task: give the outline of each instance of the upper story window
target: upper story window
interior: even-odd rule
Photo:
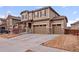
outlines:
[[[42,10],[42,16],[46,16],[46,10]]]
[[[34,11],[33,16],[35,19],[35,13]]]
[[[24,19],[24,15],[22,15],[22,19]]]
[[[46,16],[46,10],[41,10],[40,13],[40,17],[45,16]]]
[[[22,15],[22,19],[27,19],[27,15]]]
[[[48,16],[46,14],[46,10],[42,10],[40,11],[34,12],[34,18],[37,17]]]
[[[29,17],[27,18],[32,19],[33,17],[33,13],[29,13]]]
[[[37,17],[39,17],[39,12],[35,12],[34,14],[34,18]]]
[[[40,17],[42,17],[42,11],[40,11]]]
[[[25,19],[27,19],[27,15],[25,15]]]
[[[44,16],[46,16],[46,10],[44,10]]]
[[[39,17],[39,12],[37,12],[37,17]]]

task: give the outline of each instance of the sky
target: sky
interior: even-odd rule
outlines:
[[[69,25],[77,21],[79,21],[79,6],[51,6],[52,8],[62,16],[62,15],[67,17],[68,18],[68,22],[67,26],[71,26]],[[16,16],[20,16],[20,12],[26,10],[33,10],[38,9],[43,7],[45,6],[0,6],[0,18],[4,18],[5,17],[9,14]]]

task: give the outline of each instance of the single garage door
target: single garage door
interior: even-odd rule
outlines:
[[[38,34],[46,34],[46,25],[34,25],[33,28],[33,33]]]
[[[52,30],[53,34],[61,34],[61,24],[55,24],[57,25],[52,25],[52,29],[53,31]]]

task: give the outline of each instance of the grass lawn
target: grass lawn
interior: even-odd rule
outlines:
[[[56,39],[50,40],[42,44],[43,45],[49,47],[57,48],[61,49],[75,52],[75,51],[79,51],[79,37],[78,36],[70,35],[61,35],[61,36],[54,38]]]

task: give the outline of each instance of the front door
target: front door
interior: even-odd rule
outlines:
[[[32,25],[31,23],[28,23],[28,33],[31,33],[31,29]]]

